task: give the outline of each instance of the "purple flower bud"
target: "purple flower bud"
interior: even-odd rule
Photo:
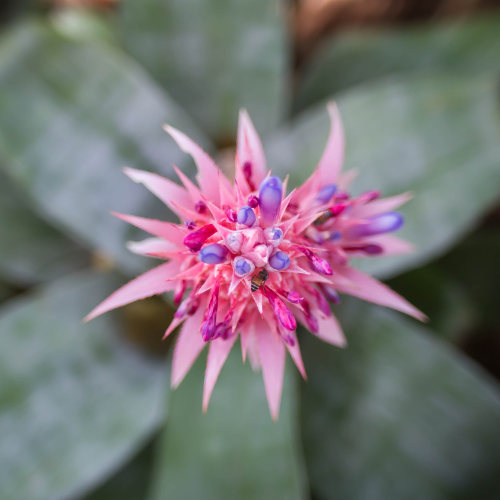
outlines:
[[[211,265],[215,265],[223,263],[226,259],[228,253],[228,249],[224,246],[218,243],[214,243],[206,246],[200,251],[199,256],[200,261]]]
[[[264,180],[261,184],[259,191],[259,195],[260,217],[261,221],[264,226],[271,226],[277,220],[282,200],[282,181],[277,177],[272,176]]]
[[[365,224],[361,224],[351,227],[347,230],[346,235],[348,238],[355,239],[371,236],[388,232],[392,232],[401,228],[404,223],[404,218],[399,212],[388,212],[383,214],[365,219],[370,222]]]
[[[318,284],[321,289],[323,293],[329,301],[336,305],[340,304],[340,298],[337,292],[333,286],[322,283]]]
[[[309,258],[312,269],[321,274],[329,276],[333,275],[333,271],[330,265],[326,260],[321,258],[316,255],[309,249],[305,247],[298,247],[300,251],[301,251]]]
[[[202,214],[206,213],[208,209],[207,205],[201,200],[199,200],[195,205],[195,209],[197,213]]]
[[[269,260],[269,263],[272,268],[278,271],[282,271],[287,269],[290,265],[290,260],[287,254],[281,251],[278,251],[278,252],[271,256]]]
[[[236,222],[237,220],[237,212],[227,205],[223,205],[222,209],[224,211],[228,221],[231,222]]]
[[[316,199],[320,204],[326,203],[331,199],[337,190],[337,186],[334,184],[330,184],[325,186],[318,192]]]
[[[279,320],[283,327],[290,331],[295,330],[297,326],[296,321],[292,313],[288,308],[282,299],[278,297],[278,295],[268,287],[264,285],[263,288],[264,293],[270,304],[276,316]]]
[[[237,217],[237,218],[238,223],[245,225],[249,227],[253,226],[256,220],[256,217],[254,211],[248,206],[243,206],[239,211]]]
[[[189,234],[184,238],[183,243],[193,252],[198,252],[201,248],[204,242],[211,236],[215,234],[216,230],[213,224],[209,224],[204,226],[198,230]]]
[[[236,257],[234,260],[234,270],[236,275],[242,277],[247,275],[254,271],[255,267],[253,262],[243,257]]]
[[[195,221],[189,219],[185,221],[185,227],[190,231],[195,229],[196,225]]]
[[[218,300],[219,290],[221,278],[219,276],[215,281],[215,283],[211,290],[211,294],[210,299],[208,306],[205,311],[202,325],[201,326],[201,333],[203,341],[207,342],[212,339],[215,332],[216,326],[216,322],[218,306]]]
[[[250,195],[247,200],[247,204],[252,208],[256,208],[259,204],[259,199],[258,197],[254,195]]]

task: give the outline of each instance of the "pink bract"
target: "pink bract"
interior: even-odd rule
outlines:
[[[171,381],[174,388],[178,386],[206,344],[209,348],[202,405],[205,412],[220,371],[236,339],[240,337],[243,360],[248,356],[253,367],[261,367],[271,416],[278,419],[287,349],[303,377],[305,372],[295,331],[297,321],[325,342],[342,347],[346,343],[341,327],[327,305],[327,299],[338,304],[337,291],[401,311],[422,320],[426,317],[387,286],[349,265],[350,256],[394,255],[411,251],[410,244],[388,233],[402,224],[400,214],[386,215],[410,199],[409,193],[380,200],[378,191],[370,191],[352,199],[346,190],[353,176],[349,172],[341,176],[344,153],[344,133],[337,107],[330,102],[331,131],[324,152],[316,169],[305,183],[286,196],[287,178],[282,182],[268,173],[261,141],[246,111],[240,112],[234,183],[229,180],[202,149],[181,132],[169,126],[164,127],[182,150],[192,156],[198,168],[197,186],[175,167],[183,187],[156,174],[127,168],[125,172],[133,181],[143,184],[179,216],[181,225],[128,215],[114,215],[150,233],[155,237],[128,246],[132,252],[169,261],[138,277],[115,292],[89,314],[86,320],[139,299],[172,291],[180,306],[164,337],[181,325],[179,336],[174,350]]]

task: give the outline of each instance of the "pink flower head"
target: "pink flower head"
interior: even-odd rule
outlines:
[[[155,237],[128,246],[135,253],[167,260],[167,262],[143,274],[115,292],[88,315],[86,320],[136,300],[171,291],[180,305],[165,336],[182,324],[174,352],[172,368],[172,387],[178,386],[205,345],[209,343],[203,402],[205,411],[219,373],[236,339],[240,337],[243,360],[248,356],[253,366],[262,367],[266,393],[272,417],[278,419],[287,349],[304,378],[305,372],[295,331],[297,320],[323,341],[342,347],[346,342],[342,331],[327,302],[339,304],[339,291],[424,319],[424,315],[385,285],[349,265],[350,257],[387,256],[411,251],[411,245],[390,234],[402,225],[404,219],[394,210],[410,198],[409,193],[381,200],[378,192],[372,191],[353,198],[346,191],[352,174],[340,175],[344,152],[344,133],[338,110],[332,102],[328,107],[332,123],[327,145],[315,171],[302,186],[286,195],[287,179],[280,179],[268,173],[261,141],[246,111],[240,113],[234,184],[217,168],[214,162],[200,147],[179,131],[169,126],[164,127],[182,150],[191,155],[198,167],[197,186],[174,166],[183,186],[152,173],[130,169],[124,171],[134,181],[143,184],[170,207],[180,218],[181,225],[115,213],[120,218],[150,233]]]

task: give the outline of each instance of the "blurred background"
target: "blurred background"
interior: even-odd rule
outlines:
[[[496,0],[140,0],[2,0],[0,14],[0,500],[188,500],[192,499],[431,500],[500,500],[500,48],[500,1]],[[173,214],[120,172],[123,165],[153,171],[174,179],[172,163],[194,178],[194,165],[160,128],[166,122],[185,132],[210,152],[231,175],[239,108],[246,106],[263,140],[270,168],[296,185],[309,176],[320,157],[330,128],[324,103],[336,99],[347,131],[346,169],[358,170],[353,192],[379,188],[385,197],[410,190],[416,196],[403,210],[407,222],[400,235],[416,245],[413,256],[358,261],[354,264],[383,280],[431,318],[425,326],[402,315],[344,297],[335,309],[350,345],[342,351],[299,332],[308,381],[301,381],[289,362],[279,423],[270,421],[262,379],[233,352],[221,374],[206,416],[200,411],[205,359],[202,355],[178,390],[169,392],[170,340],[160,341],[174,313],[169,296],[137,302],[82,326],[81,319],[116,287],[156,264],[128,252],[126,242],[147,236],[108,215],[111,210],[175,221]]]

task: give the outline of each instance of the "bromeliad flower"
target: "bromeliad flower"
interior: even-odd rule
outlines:
[[[303,185],[286,196],[286,181],[267,173],[262,144],[246,111],[240,112],[234,186],[220,171],[210,157],[184,134],[168,125],[165,129],[183,150],[191,155],[198,167],[198,187],[174,166],[184,187],[152,173],[125,168],[125,173],[135,182],[142,183],[176,213],[182,221],[180,225],[123,214],[114,215],[156,236],[137,243],[129,243],[130,251],[168,261],[138,277],[114,293],[87,316],[87,320],[136,300],[171,291],[178,309],[165,337],[182,324],[173,355],[171,386],[178,386],[206,344],[210,343],[204,386],[203,409],[206,410],[220,370],[239,335],[244,361],[248,355],[253,368],[262,367],[266,393],[272,417],[278,418],[287,349],[304,378],[305,372],[296,335],[297,320],[323,341],[342,347],[347,342],[328,302],[338,305],[340,292],[396,309],[420,319],[424,318],[423,314],[386,286],[349,265],[350,256],[385,256],[411,251],[410,244],[389,234],[403,225],[403,218],[393,210],[410,199],[408,193],[382,200],[378,191],[370,191],[352,199],[346,191],[351,174],[340,175],[344,151],[344,133],[336,106],[332,103],[328,107],[332,122],[330,134],[324,153],[314,173]]]

